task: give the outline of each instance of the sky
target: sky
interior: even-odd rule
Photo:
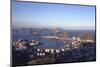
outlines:
[[[60,4],[48,3],[44,3],[28,2],[20,2],[16,1],[18,2],[12,2],[12,27],[15,28],[53,28],[58,27],[68,29],[95,29],[95,6],[86,6],[78,5]]]

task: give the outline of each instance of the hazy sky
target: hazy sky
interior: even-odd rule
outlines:
[[[42,28],[49,27],[57,27],[71,29],[94,29],[95,27],[95,6],[87,6],[71,5],[55,4],[38,3],[27,2],[13,2],[12,5],[12,27],[14,28],[33,27],[31,28],[37,27],[37,28],[41,27],[39,28],[44,27]]]

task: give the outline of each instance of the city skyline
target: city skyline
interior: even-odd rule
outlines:
[[[12,2],[12,27],[15,28],[51,28],[55,27],[53,28],[58,27],[68,29],[93,29],[94,31],[95,27],[95,6],[86,6],[80,5],[62,4],[47,3],[43,3],[29,2]]]

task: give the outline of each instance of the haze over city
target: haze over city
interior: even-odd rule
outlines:
[[[87,6],[71,5],[57,4],[41,3],[24,2],[23,2],[12,2],[12,23],[13,21],[12,26],[14,28],[53,28],[58,27],[68,29],[83,29],[94,30],[95,28],[95,6]]]

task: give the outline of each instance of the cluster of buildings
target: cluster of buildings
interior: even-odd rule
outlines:
[[[13,42],[13,46],[14,46],[16,50],[21,50],[26,49],[30,46],[34,46],[39,45],[39,42],[34,40],[24,40],[20,39],[16,42]]]
[[[75,50],[75,48],[79,48],[82,43],[89,43],[87,42],[91,43],[94,43],[94,39],[91,37],[85,37],[85,35],[82,39],[82,37],[73,37],[71,38],[65,35],[68,33],[61,33],[57,36],[49,36],[51,35],[45,36],[40,36],[43,38],[51,39],[55,39],[62,40],[64,43],[66,47],[64,48],[57,48],[59,49],[55,48],[36,48],[36,52],[35,50],[37,56],[44,56],[48,53],[52,54],[57,53],[63,52],[74,48]],[[33,46],[39,45],[39,42],[34,40],[25,40],[20,39],[16,42],[13,42],[13,46],[15,46],[16,50],[21,50],[29,48],[30,46],[35,47]]]
[[[65,48],[58,48],[60,49],[53,48],[55,49],[51,48],[38,48],[36,52],[37,52],[37,56],[44,56],[49,53],[49,54],[53,54],[63,52],[70,49]]]
[[[94,42],[93,38],[87,38],[75,37],[70,38],[64,37],[53,36],[47,35],[49,36],[42,36],[42,38],[52,39],[56,39],[61,40],[66,44],[68,44],[72,46],[72,48],[77,48],[83,43],[89,43],[87,42],[91,43],[95,43]]]
[[[90,43],[94,43],[94,40],[92,39],[86,38],[88,39],[83,39],[80,37],[64,38],[60,38],[56,36],[52,36],[48,35],[48,36],[41,37],[44,38],[55,39],[59,39],[63,41],[65,45],[71,46],[71,48],[77,48],[83,43],[88,43],[89,42]],[[13,46],[16,46],[16,50],[18,50],[27,49],[29,45],[30,46],[34,46],[39,45],[39,42],[34,40],[25,40],[20,39],[16,42],[13,42]],[[50,49],[51,53],[53,53],[54,50],[52,49]],[[46,52],[50,50],[47,49],[45,49]],[[58,51],[59,53],[59,50],[56,50],[56,53]],[[39,51],[39,50],[38,49],[38,51]]]
[[[83,38],[79,37],[65,38],[61,37],[63,38],[55,36],[54,36],[47,35],[49,36],[42,36],[42,38],[56,39],[62,40],[64,43],[64,44],[69,46],[70,44],[71,48],[77,48],[83,43],[89,43],[87,42],[91,43],[94,43],[94,40],[89,38],[85,39],[87,38],[81,39]],[[34,46],[39,45],[39,42],[34,40],[25,40],[19,39],[18,41],[14,43],[13,41],[13,45],[16,46],[16,50],[18,50],[27,49],[29,45],[30,46]],[[52,49],[50,49],[51,53],[53,53],[55,51]],[[45,49],[46,52],[50,50],[46,49]],[[56,53],[58,51],[59,53],[59,50],[56,50]],[[39,50],[38,49],[38,51],[39,51]],[[43,53],[43,55],[44,55],[44,54]]]
[[[94,40],[92,39],[86,38],[88,39],[83,39],[79,37],[72,37],[72,44],[71,42],[72,46],[72,47],[77,48],[83,43],[94,43]]]

